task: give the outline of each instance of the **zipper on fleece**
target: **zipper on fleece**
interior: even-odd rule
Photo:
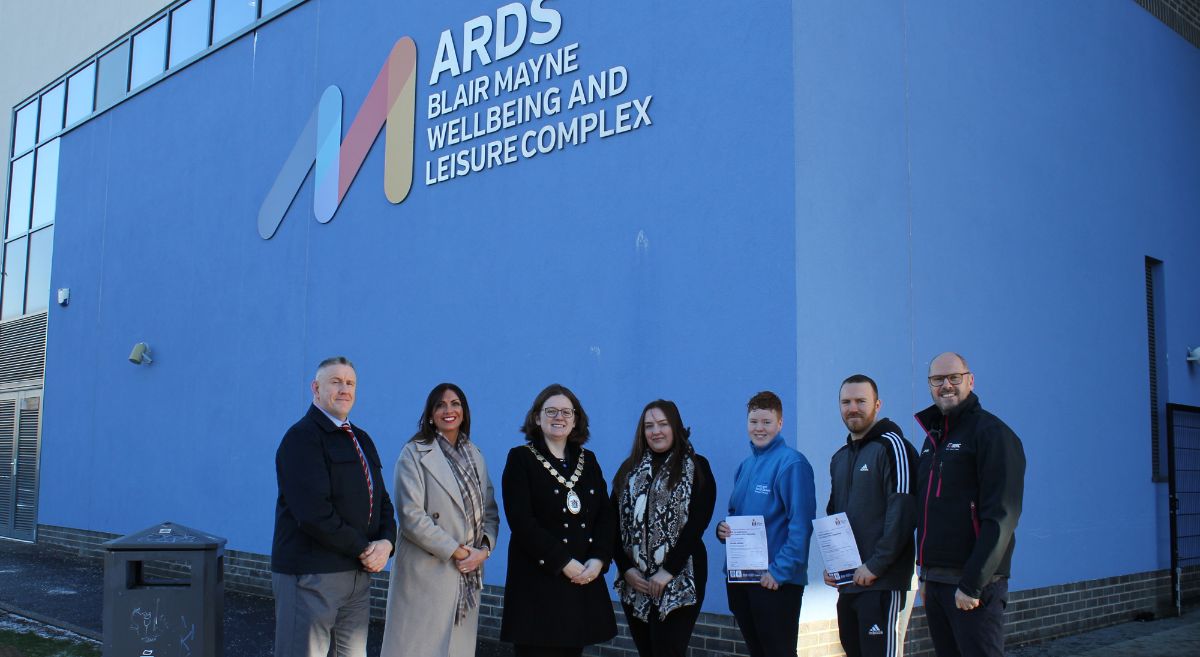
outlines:
[[[847,479],[849,483],[845,501],[847,510],[853,495],[852,496],[855,469],[854,466],[859,452],[857,446],[852,443],[850,447],[847,470]]]
[[[931,467],[928,480],[926,498],[924,512],[924,524],[921,536],[921,543],[918,549],[918,554],[917,563],[923,565],[924,544],[925,540],[928,535],[928,519],[929,515],[928,511],[929,497],[932,491],[933,473],[933,468]],[[937,464],[939,469],[939,487],[938,491],[940,495],[940,465],[937,454],[939,445],[937,441],[930,432],[926,429],[926,434],[934,448],[934,464]],[[943,439],[948,431],[948,418],[944,417],[944,426]],[[919,425],[921,420],[917,418]]]

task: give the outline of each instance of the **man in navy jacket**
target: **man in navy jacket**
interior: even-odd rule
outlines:
[[[934,405],[915,415],[926,434],[918,472],[917,562],[920,567],[920,584],[931,638],[939,657],[977,656],[1000,657],[1004,654],[1004,616],[1017,522],[1021,513],[1026,460],[1021,441],[1003,421],[983,409],[973,390],[973,377],[963,356],[947,352],[936,357],[930,364],[928,380]]]
[[[306,414],[285,433],[276,454],[278,493],[271,564],[273,589],[276,601],[276,657],[326,657],[333,642],[337,657],[365,657],[369,614],[371,573],[381,572],[392,552],[397,530],[393,507],[385,488],[380,459],[373,442],[365,431],[347,420],[355,399],[356,375],[353,363],[341,356],[322,360],[312,383],[313,403]]]

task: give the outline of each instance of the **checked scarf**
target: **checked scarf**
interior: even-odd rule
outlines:
[[[458,485],[464,506],[468,529],[468,534],[464,541],[464,545],[477,546],[483,535],[483,517],[484,507],[480,478],[469,448],[469,437],[461,432],[454,446],[446,438],[438,433],[437,441],[443,452]],[[460,624],[470,609],[478,605],[478,593],[482,587],[482,567],[470,573],[461,574],[456,606],[455,625]]]

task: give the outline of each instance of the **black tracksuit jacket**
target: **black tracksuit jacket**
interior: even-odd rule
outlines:
[[[1015,542],[1015,531],[1021,511],[1026,460],[1021,441],[1005,423],[981,407],[978,398],[973,392],[946,416],[934,405],[914,416],[926,432],[918,474],[917,563],[923,568],[942,568],[962,571],[958,586],[965,594],[977,598],[994,576],[1009,577]]]
[[[914,492],[917,456],[915,449],[903,436],[901,429],[889,419],[883,418],[876,423],[862,440],[854,441],[848,435],[847,444],[834,453],[830,464],[831,486],[830,498],[826,509],[827,515],[842,512],[847,514],[863,564],[878,578],[871,586],[861,587],[852,583],[839,587],[840,592],[853,593],[871,590],[910,590],[914,566],[914,550],[913,531],[916,521],[916,501]]]

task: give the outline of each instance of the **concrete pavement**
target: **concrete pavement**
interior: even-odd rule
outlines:
[[[83,557],[55,548],[0,539],[0,609],[96,639],[102,639],[103,565],[100,560]],[[1008,657],[1200,657],[1200,609],[1186,610],[1182,617],[1143,622],[1131,622],[1043,643],[1009,650]],[[225,654],[229,657],[261,657],[272,654],[274,623],[273,601],[265,598],[226,591],[224,603]],[[379,655],[383,623],[372,622],[367,654]],[[479,655],[511,655],[509,646],[481,642]]]

